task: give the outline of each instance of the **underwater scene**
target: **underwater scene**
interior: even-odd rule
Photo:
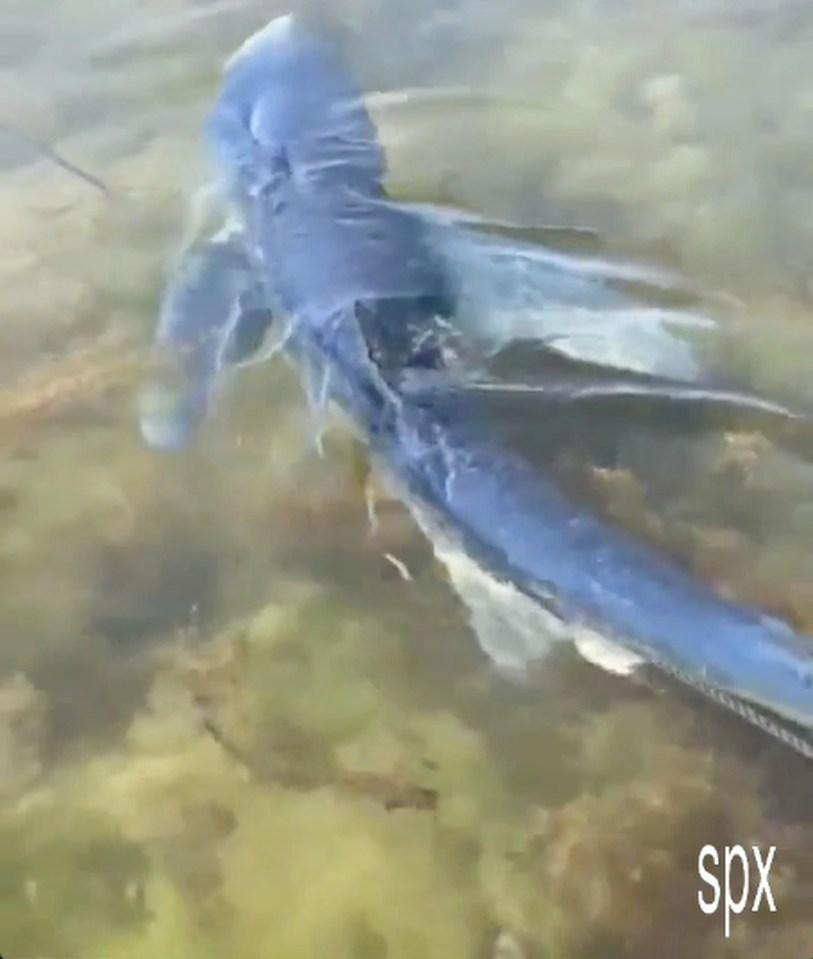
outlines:
[[[292,11],[332,34],[362,91],[386,160],[388,193],[430,223],[460,290],[455,334],[517,376],[536,342],[585,369],[731,384],[794,409],[813,411],[813,3],[798,0],[309,0],[0,0],[0,919],[1,959],[625,959],[809,959],[813,954],[813,744],[808,709],[790,732],[750,721],[668,674],[635,670],[589,629],[575,648],[542,605],[479,568],[402,497],[343,417],[309,397],[299,370],[271,346],[227,375],[195,441],[172,453],[143,441],[143,389],[163,298],[185,244],[222,226],[223,212],[205,201],[213,170],[202,133],[229,57],[255,30]],[[813,641],[813,433],[757,415],[675,430],[656,416],[616,417],[598,408],[551,423],[510,406],[512,441],[585,511],[665,557],[726,600],[761,610]]]

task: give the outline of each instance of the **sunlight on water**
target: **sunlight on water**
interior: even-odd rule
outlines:
[[[283,5],[252,0],[4,0],[0,5],[0,632],[0,954],[7,959],[200,959],[217,956],[353,959],[652,959],[810,956],[813,945],[813,766],[672,685],[634,681],[576,660],[549,617],[448,554],[435,555],[405,508],[379,490],[374,529],[366,512],[367,460],[343,426],[326,419],[323,459],[314,448],[312,419],[297,374],[278,359],[241,370],[195,448],[172,457],[147,452],[137,432],[137,396],[163,285],[181,241],[188,197],[207,177],[199,130],[226,56]],[[531,334],[563,339],[588,358],[684,375],[704,364],[784,398],[811,401],[813,228],[813,7],[797,1],[506,0],[342,0],[333,6],[352,62],[370,93],[432,87],[436,95],[370,97],[398,197],[507,226],[478,234],[499,259],[500,235],[527,241],[529,262],[496,280],[465,274],[466,251],[456,250],[473,331],[486,346]],[[712,435],[698,443],[642,433],[623,437],[613,459],[587,474],[572,467],[581,450],[563,449],[557,473],[594,508],[675,556],[726,594],[756,603],[813,633],[813,475],[808,464],[749,434]],[[770,879],[776,907],[733,916],[726,940],[722,912],[706,916],[698,906],[702,846],[778,847]],[[584,261],[615,273],[619,304],[556,265]],[[509,674],[545,632],[548,655],[522,683]],[[471,611],[482,641],[506,668],[496,670],[472,635]],[[616,340],[600,339],[612,309]]]

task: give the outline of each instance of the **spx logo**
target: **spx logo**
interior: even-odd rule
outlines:
[[[769,874],[776,851],[775,845],[770,847],[764,859],[759,847],[751,846],[752,860],[743,845],[723,846],[721,880],[705,866],[710,861],[714,867],[719,867],[721,862],[720,854],[714,845],[707,844],[701,849],[698,859],[698,869],[700,877],[713,890],[713,898],[705,899],[702,891],[698,892],[698,900],[701,910],[708,915],[717,913],[722,902],[724,913],[724,936],[729,939],[732,913],[738,915],[745,911],[751,889],[751,863],[756,867],[757,879],[751,904],[751,912],[757,912],[764,900],[770,912],[777,912],[770,885]],[[735,872],[739,873],[738,881],[739,898],[735,899],[732,890],[732,879]]]

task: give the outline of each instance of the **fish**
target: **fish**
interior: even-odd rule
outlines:
[[[374,468],[411,511],[479,622],[486,623],[484,647],[498,666],[518,672],[568,640],[591,662],[624,675],[649,667],[679,680],[813,759],[813,641],[777,617],[726,599],[666,556],[573,500],[511,437],[538,430],[543,444],[547,425],[578,430],[599,416],[687,431],[752,424],[802,453],[809,453],[810,416],[730,384],[700,377],[688,379],[583,360],[544,341],[514,340],[513,359],[501,365],[507,349],[467,351],[474,339],[457,320],[464,284],[437,231],[464,229],[392,200],[385,187],[386,159],[362,96],[331,37],[293,14],[277,17],[246,40],[227,62],[204,132],[231,227],[191,245],[165,291],[154,347],[173,356],[174,379],[146,383],[140,418],[143,439],[153,449],[178,450],[193,442],[225,375],[256,353],[269,328],[280,329],[275,348],[301,372],[316,415],[329,403],[340,408],[365,442]],[[547,262],[538,295],[574,294],[575,271],[560,262]],[[582,290],[615,307],[624,295],[590,270],[578,277]],[[522,641],[513,646],[499,637],[501,611],[509,610],[528,625]]]

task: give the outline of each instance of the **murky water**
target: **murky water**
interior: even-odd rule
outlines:
[[[340,427],[330,431],[320,460],[295,376],[282,362],[245,371],[196,448],[177,458],[150,454],[137,438],[133,397],[164,277],[179,238],[187,192],[204,174],[198,130],[224,58],[246,34],[284,7],[256,1],[0,0],[0,370],[0,953],[7,959],[193,957],[536,957],[805,956],[813,950],[813,769],[783,748],[688,697],[610,677],[565,655],[520,687],[496,676],[469,630],[466,614],[410,518],[396,502],[381,503],[377,531],[369,529],[361,488],[361,455]],[[602,248],[681,270],[723,326],[714,361],[787,398],[811,399],[813,211],[813,8],[804,3],[476,0],[348,0],[337,7],[353,62],[369,91],[433,85],[467,87],[489,95],[375,108],[396,192],[405,198],[455,204],[498,219],[594,229]],[[652,457],[653,438],[637,438],[590,488],[596,504],[731,592],[781,612],[813,633],[813,479],[808,466],[746,437],[718,439]],[[704,843],[777,846],[771,882],[777,909],[737,916],[726,941],[721,917],[699,912],[697,856]],[[37,154],[27,135],[104,181],[107,193]]]

